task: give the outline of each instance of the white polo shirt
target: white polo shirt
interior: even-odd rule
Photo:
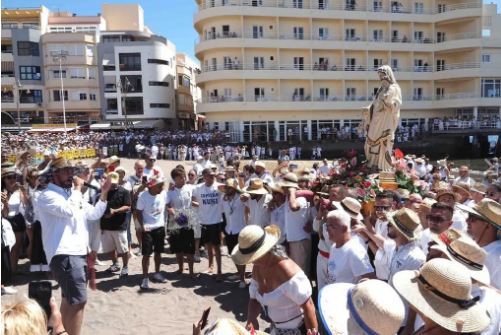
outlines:
[[[310,233],[306,232],[304,228],[310,218],[309,208],[309,204],[307,200],[303,197],[299,197],[295,200],[299,203],[300,209],[296,211],[292,211],[290,207],[288,202],[288,198],[286,199],[285,216],[285,226],[286,238],[288,242],[300,241],[306,239],[310,239],[311,237]]]
[[[273,196],[269,194],[265,194],[257,201],[250,198],[246,203],[246,205],[249,209],[249,219],[248,224],[252,224],[257,225],[263,228],[269,225],[270,221],[270,213],[268,209],[268,203],[272,200]]]
[[[245,220],[244,210],[245,206],[241,200],[238,193],[233,196],[233,199],[223,199],[222,203],[224,212],[226,219],[226,225],[225,230],[227,234],[232,235],[238,234],[246,225]]]

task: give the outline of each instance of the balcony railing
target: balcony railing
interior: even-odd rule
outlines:
[[[2,96],[1,98],[1,102],[4,103],[12,103],[14,102],[14,98],[12,97],[6,97]]]
[[[352,65],[347,65],[323,63],[305,64],[292,64],[264,63],[266,64],[258,63],[242,64],[238,62],[229,64],[222,64],[203,66],[202,69],[202,73],[217,71],[232,71],[236,70],[257,71],[262,71],[266,70],[273,71],[348,71],[371,72],[375,71],[380,66]],[[398,72],[437,72],[461,69],[472,69],[481,67],[481,63],[477,62],[467,62],[463,63],[452,63],[434,67],[429,65],[398,67],[393,68],[393,71]]]
[[[233,32],[227,35],[223,34],[208,35],[199,37],[196,43],[219,39],[250,39],[293,40],[318,41],[345,41],[350,42],[401,43],[408,43],[429,44],[440,43],[452,41],[478,38],[482,38],[478,33],[474,32],[451,34],[445,33],[447,34],[436,39],[429,37],[415,38],[411,38],[404,34],[403,37],[396,36],[392,37],[378,37],[376,38],[371,35],[368,37],[359,35],[351,36],[339,36],[327,34],[321,36],[317,34],[295,33],[297,34],[282,32],[276,35],[265,34],[261,35],[260,33],[256,34],[251,31],[249,31],[242,34],[238,32]]]
[[[296,9],[323,10],[352,11],[384,12],[389,13],[414,14],[432,14],[443,13],[457,10],[481,8],[483,2],[477,1],[448,5],[442,5],[434,8],[428,7],[415,7],[399,5],[386,6],[375,4],[371,1],[364,3],[360,1],[354,2],[346,2],[330,3],[319,3],[318,1],[300,0],[205,0],[198,7],[199,11],[215,7],[234,6],[261,7],[288,8]]]
[[[251,95],[245,98],[241,95],[235,96],[218,96],[204,97],[201,102],[206,104],[217,103],[244,102],[305,102],[312,101],[316,102],[339,101],[373,101],[374,96],[370,95],[366,96],[362,95],[347,95],[343,96],[333,95],[324,95],[311,97],[311,95],[307,94],[302,95],[294,94],[290,97],[264,96]],[[473,92],[463,92],[461,93],[452,93],[439,96],[423,95],[411,95],[403,96],[403,101],[433,101],[450,100],[474,98],[480,98],[480,94]]]

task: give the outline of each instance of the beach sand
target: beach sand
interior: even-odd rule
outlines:
[[[238,281],[232,281],[227,278],[237,271],[228,253],[226,247],[222,247],[224,281],[220,283],[215,281],[215,275],[203,273],[208,267],[208,259],[202,257],[201,263],[195,264],[195,272],[199,274],[198,278],[193,279],[188,276],[187,264],[185,262],[185,274],[173,273],[178,269],[174,254],[163,253],[161,271],[169,281],[164,284],[150,282],[151,291],[143,292],[139,289],[141,278],[141,257],[133,257],[129,263],[129,277],[120,279],[118,274],[112,274],[105,271],[112,263],[104,257],[100,256],[106,265],[97,266],[97,287],[96,291],[88,290],[88,298],[82,330],[83,335],[135,334],[192,334],[192,324],[197,322],[206,308],[211,307],[209,322],[224,317],[236,319],[244,325],[246,320],[248,297],[248,289],[238,289]],[[29,280],[45,279],[41,276],[28,273],[29,262],[25,259],[20,261],[20,274],[14,275],[14,282],[20,294],[27,294]],[[157,161],[166,176],[180,162],[166,161]],[[133,171],[134,160],[122,160],[121,165],[129,172]],[[60,288],[53,290],[53,296],[60,302]],[[151,257],[150,264],[150,273],[154,272],[154,263]],[[260,320],[261,330],[269,325],[264,321]],[[11,300],[12,296],[2,296],[2,300]],[[194,164],[190,162],[185,164],[188,167]],[[248,265],[247,272],[252,269]]]

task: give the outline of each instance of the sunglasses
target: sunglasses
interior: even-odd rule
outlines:
[[[374,207],[376,211],[382,211],[387,210],[391,208],[391,206],[376,206]]]
[[[432,215],[428,215],[426,216],[427,220],[428,220],[432,222],[442,222],[446,221],[445,219],[440,216]]]

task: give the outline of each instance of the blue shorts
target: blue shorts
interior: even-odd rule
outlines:
[[[61,289],[63,298],[71,305],[81,304],[87,302],[87,283],[88,277],[86,256],[62,255],[55,255],[50,262],[50,268]]]

